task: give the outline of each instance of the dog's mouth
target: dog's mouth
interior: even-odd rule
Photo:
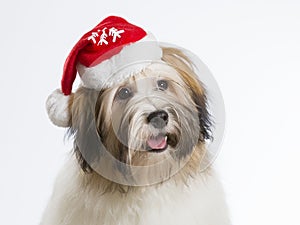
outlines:
[[[168,139],[167,135],[161,134],[158,135],[154,137],[150,137],[147,141],[147,144],[148,150],[155,152],[160,152],[164,151],[167,147],[168,145],[167,141]]]
[[[156,136],[151,136],[147,141],[147,150],[150,152],[159,153],[165,151],[168,147],[168,145],[172,145],[170,146],[175,147],[177,143],[177,140],[175,136],[171,134],[160,134]]]

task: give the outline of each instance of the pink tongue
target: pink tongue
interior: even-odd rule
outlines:
[[[157,137],[148,139],[147,143],[151,149],[163,149],[165,148],[167,144],[165,136],[159,136]]]

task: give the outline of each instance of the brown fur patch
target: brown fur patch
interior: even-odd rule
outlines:
[[[206,92],[204,86],[195,73],[192,68],[193,67],[192,63],[189,59],[183,52],[178,49],[172,48],[163,48],[163,57],[162,59],[177,70],[186,84],[188,88],[189,93],[192,97],[196,105],[199,112],[198,114],[200,122],[201,132],[200,141],[204,141],[206,139],[212,139],[211,133],[211,129],[212,123],[207,108],[207,103]]]

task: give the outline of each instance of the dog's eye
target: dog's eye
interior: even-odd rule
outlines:
[[[161,90],[166,90],[168,87],[168,82],[165,80],[161,80],[157,81],[158,88]]]
[[[118,92],[118,94],[117,94],[120,99],[124,99],[123,100],[128,98],[132,96],[132,93],[130,89],[123,87],[125,88],[121,88]]]

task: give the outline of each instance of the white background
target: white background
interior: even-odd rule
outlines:
[[[71,143],[63,140],[65,130],[52,125],[47,117],[45,109],[45,100],[50,93],[59,86],[64,61],[76,41],[105,17],[112,14],[121,16],[153,32],[160,41],[172,43],[189,49],[198,55],[210,68],[223,93],[227,116],[226,134],[221,151],[216,163],[225,187],[234,225],[300,225],[300,219],[300,136],[300,100],[300,4],[299,0],[263,1],[174,1],[102,1],[62,1],[58,0],[46,1],[30,0],[20,1],[0,1],[0,62],[1,66],[0,85],[1,110],[0,123],[1,127],[0,156],[0,224],[25,225],[38,224],[43,210],[50,195],[54,179],[71,147]]]

